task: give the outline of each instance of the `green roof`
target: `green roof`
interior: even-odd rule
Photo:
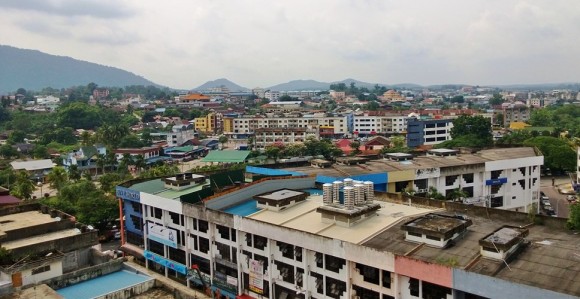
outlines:
[[[219,151],[210,151],[207,156],[202,159],[202,162],[212,162],[233,163],[243,163],[246,159],[250,153],[250,151],[244,151],[224,150]]]

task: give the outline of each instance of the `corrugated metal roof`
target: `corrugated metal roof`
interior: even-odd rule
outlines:
[[[243,163],[246,159],[250,152],[251,151],[232,151],[229,150],[225,151],[210,151],[207,156],[202,159],[202,162],[212,162],[233,163]]]

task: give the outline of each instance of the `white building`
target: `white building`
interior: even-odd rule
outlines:
[[[280,143],[286,145],[301,143],[305,142],[309,137],[313,137],[316,139],[320,139],[319,131],[314,128],[260,128],[255,130],[254,135],[255,141],[254,139],[256,149],[262,149],[271,144],[276,143]]]
[[[269,91],[265,91],[264,96],[267,99],[271,101],[276,101],[280,98],[282,94],[278,91],[274,91],[268,90]]]
[[[393,115],[375,116],[371,116],[367,114],[361,115],[355,115],[354,120],[353,131],[362,134],[370,134],[373,132],[377,134],[390,134],[403,133],[407,131],[407,122],[409,117],[402,115]]]

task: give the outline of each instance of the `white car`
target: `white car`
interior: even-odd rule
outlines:
[[[577,199],[578,198],[574,195],[569,195],[565,198],[570,202],[575,202]]]
[[[551,204],[549,200],[542,200],[542,204],[546,207],[549,206],[551,206]]]

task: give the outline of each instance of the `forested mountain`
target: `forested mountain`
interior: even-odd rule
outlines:
[[[85,85],[90,82],[94,82],[100,86],[115,86],[122,87],[130,85],[142,85],[147,86],[156,84],[142,77],[121,69],[78,60],[68,57],[52,55],[34,50],[21,49],[8,46],[0,45],[0,94],[3,93],[13,92],[22,87],[28,90],[39,90],[45,87],[60,88],[65,88],[78,85]]]

